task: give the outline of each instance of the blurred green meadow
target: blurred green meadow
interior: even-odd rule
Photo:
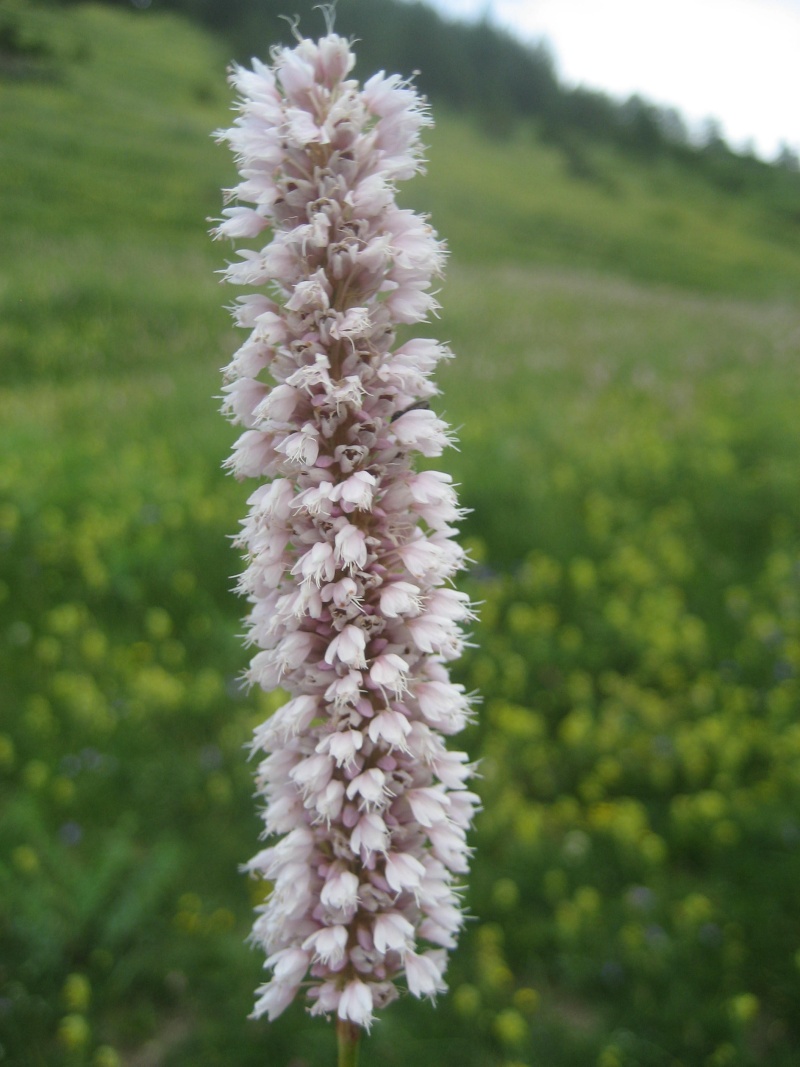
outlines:
[[[459,358],[441,372],[438,408],[459,431],[460,450],[445,457],[471,513],[463,531],[476,564],[463,583],[483,608],[458,678],[483,695],[479,719],[463,740],[481,764],[483,803],[467,900],[472,917],[450,967],[451,992],[435,1009],[406,997],[384,1013],[362,1050],[363,1067],[795,1067],[800,1060],[800,252],[800,207],[717,189],[668,160],[638,167],[607,149],[593,149],[579,167],[522,125],[503,141],[489,141],[466,118],[437,113],[428,174],[402,195],[426,211],[453,251],[433,335],[450,341]],[[322,1067],[335,1059],[333,1030],[294,1007],[274,1025],[246,1021],[263,961],[244,944],[256,898],[237,868],[255,851],[259,828],[243,744],[281,697],[241,691],[237,680],[247,658],[237,633],[244,607],[229,591],[240,562],[230,544],[250,490],[220,472],[236,432],[216,413],[219,371],[237,345],[216,275],[230,251],[206,236],[234,167],[208,134],[229,119],[225,47],[179,17],[85,5],[61,9],[9,3],[14,50],[0,51],[0,134],[3,242],[0,254],[0,678],[0,1063],[23,1067]]]

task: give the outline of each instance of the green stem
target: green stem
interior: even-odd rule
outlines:
[[[358,1059],[359,1042],[361,1031],[357,1025],[347,1020],[337,1019],[338,1067],[357,1067]]]

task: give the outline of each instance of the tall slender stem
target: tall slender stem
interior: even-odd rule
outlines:
[[[338,1067],[357,1067],[358,1061],[359,1042],[361,1033],[361,1028],[348,1020],[337,1019]]]

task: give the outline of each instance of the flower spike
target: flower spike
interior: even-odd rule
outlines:
[[[464,754],[447,750],[444,739],[470,721],[470,699],[447,672],[466,642],[460,625],[474,617],[467,597],[448,587],[466,557],[453,539],[453,523],[463,515],[448,475],[415,469],[416,456],[436,457],[453,442],[451,430],[430,406],[438,391],[430,376],[449,349],[427,338],[396,345],[396,327],[423,322],[438,308],[431,286],[442,272],[446,250],[425,218],[396,205],[396,184],[421,170],[420,131],[431,123],[426,104],[406,81],[380,72],[362,86],[349,77],[356,60],[348,40],[332,33],[274,51],[272,65],[234,66],[229,77],[238,94],[238,114],[231,128],[217,134],[235,153],[240,176],[213,236],[249,241],[223,272],[227,281],[254,290],[236,300],[232,317],[251,332],[225,370],[223,412],[243,430],[226,465],[236,477],[260,479],[236,542],[247,564],[237,584],[250,600],[246,639],[257,650],[245,675],[252,685],[287,690],[290,700],[253,733],[267,844],[245,868],[273,886],[252,927],[252,941],[264,950],[269,978],[258,991],[254,1015],[276,1018],[303,988],[312,1013],[336,1017],[341,1032],[369,1028],[375,1015],[404,987],[419,998],[442,991],[447,957],[464,919],[458,889],[470,855],[465,836],[479,799],[466,788],[473,769]]]

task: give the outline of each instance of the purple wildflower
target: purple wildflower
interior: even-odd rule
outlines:
[[[445,250],[424,217],[396,206],[396,183],[420,171],[419,131],[431,123],[424,102],[405,81],[379,72],[362,87],[348,77],[355,60],[347,41],[333,33],[274,52],[274,66],[235,67],[230,78],[240,97],[235,125],[218,136],[235,151],[241,178],[214,234],[237,239],[270,236],[264,248],[244,249],[224,273],[228,282],[267,290],[237,298],[233,319],[251,333],[226,369],[224,412],[244,429],[227,464],[236,476],[269,479],[250,496],[251,509],[238,539],[247,563],[238,588],[251,599],[247,638],[256,649],[246,679],[268,690],[281,686],[292,698],[255,732],[253,750],[264,755],[256,774],[268,844],[246,867],[273,887],[255,922],[251,940],[264,948],[271,977],[259,990],[254,1015],[276,1018],[304,984],[313,1014],[335,1014],[343,1021],[369,1029],[375,1011],[396,997],[398,979],[418,998],[442,991],[446,959],[463,921],[457,880],[467,869],[466,834],[479,800],[466,786],[473,771],[464,754],[447,751],[443,737],[458,732],[470,718],[470,698],[447,672],[465,643],[461,625],[474,617],[467,597],[446,585],[465,562],[452,525],[462,517],[450,477],[413,468],[415,454],[436,458],[452,440],[448,427],[426,404],[438,392],[429,375],[451,351],[433,340],[416,339],[394,348],[396,326],[423,322],[438,307],[430,286],[443,269]]]

